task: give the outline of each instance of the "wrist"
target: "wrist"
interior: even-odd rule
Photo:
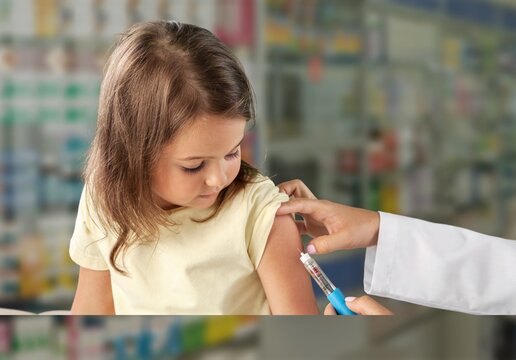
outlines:
[[[371,235],[370,242],[370,246],[376,246],[378,242],[380,223],[380,213],[377,211],[371,211],[370,223]]]

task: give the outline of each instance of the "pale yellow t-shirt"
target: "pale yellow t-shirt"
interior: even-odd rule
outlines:
[[[115,310],[117,314],[271,314],[257,271],[277,210],[281,203],[288,200],[288,196],[280,192],[270,179],[260,177],[257,183],[249,184],[230,202],[224,206],[216,217],[204,223],[194,223],[191,218],[200,218],[207,214],[207,210],[186,208],[175,211],[170,215],[180,225],[170,228],[161,228],[159,241],[143,245],[135,245],[129,248],[123,259],[124,268],[128,270],[130,276],[125,276],[114,270],[109,261],[110,252],[115,242],[114,236],[105,233],[98,225],[96,210],[85,190],[81,196],[75,228],[70,245],[70,257],[82,267],[94,270],[110,270]],[[120,254],[117,264],[121,264]]]

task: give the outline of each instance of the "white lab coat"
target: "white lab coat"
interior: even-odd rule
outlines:
[[[453,226],[432,223],[407,217],[380,212],[380,226],[378,244],[366,250],[364,278],[364,288],[368,294],[386,297],[431,307],[476,314],[516,314],[516,241],[485,235]]]

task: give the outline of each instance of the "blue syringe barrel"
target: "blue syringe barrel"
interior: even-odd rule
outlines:
[[[332,293],[327,296],[327,298],[330,302],[336,311],[338,315],[356,315],[356,313],[349,309],[346,303],[345,298],[343,294],[339,288],[336,288]]]

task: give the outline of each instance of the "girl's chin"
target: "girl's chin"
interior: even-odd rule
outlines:
[[[210,207],[214,204],[218,197],[219,193],[211,195],[205,196],[207,195],[200,195],[192,200],[188,203],[184,204],[173,204],[169,202],[164,201],[160,202],[159,206],[164,210],[168,211],[169,210],[173,210],[181,207],[185,208],[206,209]]]
[[[202,195],[197,197],[192,203],[191,207],[203,209],[211,207],[215,202],[217,200],[218,194],[212,194],[214,195],[204,196]]]

